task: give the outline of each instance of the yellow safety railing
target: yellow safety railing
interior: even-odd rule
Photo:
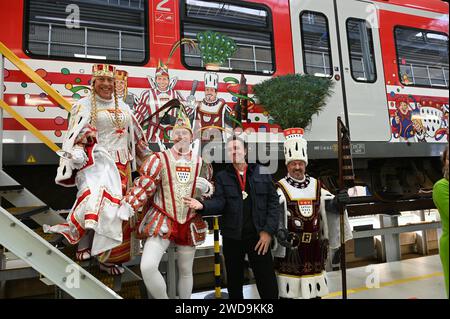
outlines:
[[[59,93],[53,88],[41,77],[18,57],[0,41],[0,53],[26,75],[45,92],[49,96],[70,113],[71,108],[71,104]],[[56,152],[61,149],[57,145],[41,132],[32,124],[24,118],[3,100],[0,100],[0,106],[22,125],[34,135],[51,149]]]
[[[2,100],[0,100],[0,107],[1,107],[12,116],[22,125],[33,134],[40,140],[55,152],[61,149],[60,148],[52,141],[46,136],[42,133],[34,126],[29,121],[24,118],[19,114],[10,106]]]

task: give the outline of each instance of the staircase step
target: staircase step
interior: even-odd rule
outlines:
[[[55,246],[61,244],[64,238],[61,234],[55,234],[51,233],[49,234],[44,232],[41,226],[40,228],[34,229],[34,233],[35,232],[41,237],[52,245]]]
[[[115,290],[114,289],[116,279],[115,276],[112,276],[105,272],[101,270],[100,269],[96,264],[95,266],[88,268],[88,271],[95,277],[105,285],[111,289]]]
[[[147,298],[146,288],[143,282],[141,281],[136,281],[132,282],[124,283],[120,292],[119,293],[122,298],[127,299],[142,299]]]
[[[25,188],[21,185],[4,185],[0,186],[0,192],[16,191],[20,191],[24,189]]]
[[[27,207],[16,207],[8,208],[7,211],[13,215],[15,217],[20,220],[24,219],[29,218],[32,216],[49,210],[49,206],[31,206]]]

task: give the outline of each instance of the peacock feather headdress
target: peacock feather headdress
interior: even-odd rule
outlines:
[[[201,53],[201,57],[206,69],[211,70],[218,70],[220,66],[225,63],[228,59],[233,56],[237,49],[236,43],[229,37],[218,32],[208,31],[197,33],[198,47]]]

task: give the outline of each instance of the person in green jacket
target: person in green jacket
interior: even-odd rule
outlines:
[[[442,235],[440,239],[440,244],[439,251],[444,273],[446,293],[449,298],[449,154],[449,150],[448,145],[444,152],[442,160],[443,160],[443,171],[444,177],[435,183],[433,189],[433,200],[435,204],[438,209],[441,219],[442,227]]]

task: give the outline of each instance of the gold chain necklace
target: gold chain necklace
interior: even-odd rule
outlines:
[[[114,115],[112,121],[118,133],[123,133],[124,129],[123,124],[123,120],[125,120],[120,117],[120,113],[117,96],[116,91],[114,94],[115,104]],[[94,89],[95,88],[92,88],[92,92],[91,109],[91,125],[96,128],[97,117],[98,109],[97,111],[96,99],[96,95]]]

